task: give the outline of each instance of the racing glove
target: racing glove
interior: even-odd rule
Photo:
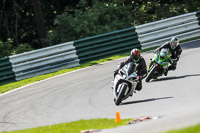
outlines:
[[[120,69],[118,69],[114,71],[114,79],[117,74],[119,70]]]

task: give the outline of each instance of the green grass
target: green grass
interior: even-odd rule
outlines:
[[[32,78],[26,79],[19,81],[15,82],[0,86],[0,94],[4,93],[17,88],[33,83],[39,81],[53,77],[59,75],[73,71],[87,67],[97,64],[113,60],[128,56],[130,52],[122,54],[119,55],[115,55],[104,59],[101,59],[96,61],[92,61],[88,63],[83,64],[79,66],[71,68],[61,70],[56,72],[43,75],[34,77]],[[196,38],[189,39],[182,41],[181,42],[181,43],[186,42],[193,40],[200,39],[200,37],[194,37]],[[154,49],[158,47],[158,46],[150,48],[140,51],[143,52],[148,51]]]
[[[197,125],[185,128],[181,129],[177,129],[165,132],[163,133],[200,133],[200,124],[197,124]]]
[[[114,122],[114,119],[93,119],[89,120],[84,120],[74,121],[69,123],[65,123],[53,125],[41,127],[34,128],[21,130],[6,132],[1,132],[4,133],[79,133],[84,130],[91,129],[106,129],[113,128],[118,126],[127,125],[127,123],[134,119],[122,119],[122,121],[120,122]],[[200,124],[197,124],[197,125],[180,129],[176,129],[164,132],[162,133],[200,133]]]
[[[13,131],[9,132],[2,132],[5,133],[79,133],[83,130],[92,129],[106,129],[115,127],[123,125],[125,125],[130,121],[133,119],[124,119],[120,122],[114,122],[114,119],[92,119],[90,120],[81,120],[68,123],[66,123],[54,125],[42,127],[28,129],[22,130]]]

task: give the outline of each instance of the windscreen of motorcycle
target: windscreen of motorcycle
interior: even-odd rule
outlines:
[[[127,64],[126,67],[126,71],[128,75],[128,76],[134,72],[135,70],[135,63],[131,62]]]
[[[164,58],[162,59],[167,58],[168,53],[168,49],[164,48],[162,49],[161,49],[160,54],[161,58]]]
[[[159,58],[159,56],[156,52],[154,55],[154,62],[155,60],[158,64]]]
[[[162,53],[161,51],[159,55],[159,53],[155,53],[154,56],[154,58],[155,62],[156,62],[161,65],[168,65],[168,61],[165,59],[169,57],[167,57],[168,52],[164,50],[162,51],[161,49]],[[167,53],[166,54],[166,52],[167,52]],[[165,55],[166,55],[166,56],[165,57]]]

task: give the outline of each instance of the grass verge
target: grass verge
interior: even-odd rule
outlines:
[[[197,125],[185,128],[181,129],[177,129],[165,132],[163,133],[200,133],[200,124],[197,124]]]
[[[107,129],[125,125],[130,121],[133,119],[124,119],[120,122],[114,122],[114,119],[92,119],[90,120],[84,120],[74,121],[69,123],[65,123],[53,125],[41,127],[34,128],[21,130],[12,131],[6,132],[1,132],[4,133],[79,133],[84,130],[93,129]],[[162,133],[200,133],[200,124],[197,124],[197,125],[180,129],[176,129],[164,132]]]
[[[130,121],[133,119],[124,119],[120,122],[114,122],[114,119],[92,119],[90,120],[81,120],[68,123],[59,124],[55,125],[41,127],[28,129],[22,130],[13,131],[7,132],[2,132],[5,133],[79,133],[83,130],[92,129],[106,129],[115,127],[125,125]]]

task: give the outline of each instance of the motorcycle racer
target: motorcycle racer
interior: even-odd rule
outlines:
[[[166,48],[168,48],[172,55],[171,57],[172,59],[171,64],[168,68],[168,70],[175,70],[177,65],[177,63],[179,59],[182,52],[182,50],[179,44],[179,40],[178,37],[172,37],[170,41],[165,43],[156,49],[154,52],[159,51],[160,53],[161,49]],[[166,77],[168,72],[168,71],[167,70],[164,74]]]
[[[133,49],[131,52],[130,56],[124,61],[120,63],[117,70],[115,71],[114,72],[114,79],[117,74],[119,70],[120,69],[126,65],[127,64],[131,62],[135,63],[136,67],[136,70],[135,70],[138,76],[138,79],[139,83],[137,85],[136,90],[140,91],[142,88],[142,79],[144,79],[146,77],[147,73],[147,68],[146,63],[144,59],[140,54],[140,50],[136,49]]]

